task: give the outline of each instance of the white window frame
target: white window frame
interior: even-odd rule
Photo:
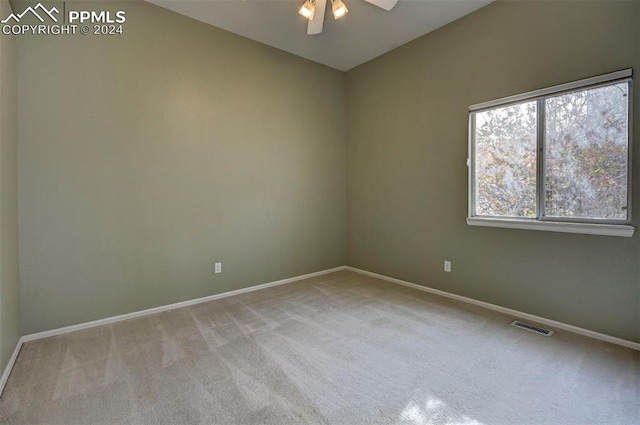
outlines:
[[[585,234],[630,237],[634,234],[636,228],[631,225],[632,213],[631,207],[632,183],[632,168],[633,100],[632,68],[516,95],[469,106],[469,146],[467,163],[469,183],[467,224],[474,226],[494,227]],[[544,102],[546,98],[560,94],[613,84],[618,82],[629,82],[628,130],[627,189],[627,220],[609,220],[582,218],[550,218],[544,216],[544,186],[544,178],[543,174],[545,157],[544,142],[544,124],[543,120],[538,119],[537,140],[537,205],[538,213],[536,218],[475,216],[475,196],[476,192],[475,183],[475,113],[494,108],[533,100],[537,102],[538,118],[544,114]]]

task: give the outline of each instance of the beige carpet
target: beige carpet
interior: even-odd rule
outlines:
[[[510,317],[460,304],[418,291],[345,271],[278,287],[26,344],[21,352],[0,403],[0,424],[376,424],[456,425],[539,424],[640,424],[640,353],[564,332],[547,338],[509,326]]]

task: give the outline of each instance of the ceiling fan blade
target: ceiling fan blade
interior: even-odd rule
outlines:
[[[395,6],[398,1],[399,0],[365,0],[365,1],[381,8],[385,10],[389,11]]]
[[[308,22],[308,26],[307,35],[313,35],[318,34],[322,32],[325,14],[326,6],[326,0],[316,0],[315,10],[314,14],[314,18]]]

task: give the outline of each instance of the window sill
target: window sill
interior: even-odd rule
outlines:
[[[595,224],[589,223],[576,223],[543,221],[535,221],[512,219],[499,219],[480,217],[468,217],[466,220],[468,225],[476,226],[506,228],[542,231],[571,233],[623,237],[632,237],[635,231],[635,227],[628,225]]]

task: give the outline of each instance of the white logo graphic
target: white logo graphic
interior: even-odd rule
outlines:
[[[39,35],[92,35],[101,36],[122,35],[124,31],[123,25],[126,20],[126,12],[122,10],[68,10],[68,15],[64,6],[62,16],[56,7],[47,8],[41,2],[34,6],[29,6],[20,13],[11,13],[4,19],[0,20],[1,33],[5,35],[22,35],[26,34]],[[39,21],[33,25],[28,21],[33,21],[30,15]]]
[[[58,22],[56,17],[53,15],[54,11],[57,15],[60,11],[55,7],[53,7],[49,10],[40,3],[39,3],[34,7],[28,6],[22,13],[18,14],[11,13],[8,17],[0,22],[4,24],[8,22],[12,19],[17,23],[29,12],[35,16],[41,23],[45,21],[41,15],[39,15],[36,9],[40,10],[40,12],[45,14],[55,22]]]

